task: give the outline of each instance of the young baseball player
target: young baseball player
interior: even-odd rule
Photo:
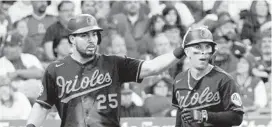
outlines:
[[[216,43],[213,40],[212,34],[207,28],[203,27],[196,27],[194,28],[189,28],[184,38],[182,46],[190,62],[190,66],[188,70],[180,73],[175,77],[175,82],[173,88],[173,98],[172,100],[173,106],[177,107],[178,109],[176,117],[176,127],[230,127],[235,125],[239,125],[242,121],[243,117],[242,101],[236,84],[231,76],[218,67],[214,66],[209,63],[215,50]]]
[[[33,107],[31,114],[27,122],[27,127],[40,127],[50,108],[55,105],[61,118],[61,127],[119,127],[120,117],[120,100],[121,84],[125,82],[140,82],[145,77],[159,73],[170,67],[175,63],[185,54],[181,47],[174,50],[174,52],[168,53],[157,57],[152,60],[142,61],[136,59],[125,57],[97,54],[97,48],[101,41],[101,36],[100,32],[102,29],[97,25],[97,21],[93,16],[86,14],[81,14],[70,20],[67,27],[72,31],[68,38],[71,41],[73,50],[71,55],[64,58],[49,65],[45,72],[43,79],[43,91],[41,91],[41,95],[37,100]]]

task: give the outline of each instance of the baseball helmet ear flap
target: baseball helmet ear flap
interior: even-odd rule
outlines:
[[[216,45],[213,45],[212,50],[212,54],[208,62],[213,65],[214,65],[214,63],[216,56]]]

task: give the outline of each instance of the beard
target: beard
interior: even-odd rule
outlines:
[[[93,51],[93,53],[88,53],[87,54],[86,49],[82,50],[77,46],[76,45],[76,49],[82,58],[89,58],[93,57],[96,53],[97,49],[97,47],[96,45]]]
[[[47,7],[45,6],[41,6],[39,9],[39,13],[43,14],[44,13],[45,13]]]

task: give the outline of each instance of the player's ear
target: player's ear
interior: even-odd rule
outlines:
[[[72,44],[75,44],[75,36],[73,35],[69,35],[68,41]]]
[[[185,48],[184,51],[187,57],[189,55],[189,51],[188,48]]]

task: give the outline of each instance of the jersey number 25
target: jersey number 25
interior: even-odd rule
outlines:
[[[114,94],[110,94],[106,95],[102,94],[98,95],[97,98],[98,104],[97,102],[97,107],[99,110],[106,109],[107,109],[107,104],[106,102],[108,98],[108,104],[110,108],[116,108],[118,106],[117,95],[115,92]]]

